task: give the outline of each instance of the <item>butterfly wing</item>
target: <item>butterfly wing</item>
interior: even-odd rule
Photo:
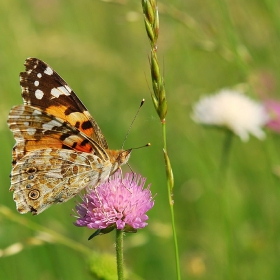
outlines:
[[[26,71],[20,74],[20,82],[24,104],[12,108],[9,115],[8,122],[9,127],[13,133],[16,141],[13,151],[13,168],[11,174],[11,186],[10,190],[14,192],[14,199],[17,205],[17,210],[21,213],[31,212],[37,215],[53,204],[65,202],[89,185],[95,187],[101,182],[105,181],[116,169],[128,160],[130,151],[118,151],[108,150],[108,145],[100,129],[85,107],[75,94],[66,83],[55,71],[42,61],[35,58],[30,58],[25,61]]]
[[[20,82],[24,104],[35,107],[42,111],[59,118],[67,122],[71,125],[76,128],[95,141],[104,149],[108,148],[107,142],[95,120],[92,117],[86,108],[73,91],[61,77],[49,66],[44,62],[36,58],[28,58],[25,62],[26,71],[21,73],[20,74]]]
[[[62,119],[49,114],[27,105],[19,105],[13,107],[9,113],[8,124],[9,128],[13,132],[16,143],[13,150],[13,165],[15,165],[24,155],[33,150],[49,148],[72,149],[97,155],[100,159],[104,161],[108,159],[108,157],[102,148],[94,141],[75,127],[72,126],[67,122]]]
[[[10,190],[14,192],[13,196],[18,212],[23,213],[32,212],[33,215],[39,214],[53,204],[62,203],[72,198],[83,189],[89,185],[92,187],[97,186],[99,182],[106,180],[109,176],[111,162],[100,162],[99,157],[91,154],[64,149],[43,149],[29,152],[29,154],[21,158],[13,169],[11,175],[11,185]]]

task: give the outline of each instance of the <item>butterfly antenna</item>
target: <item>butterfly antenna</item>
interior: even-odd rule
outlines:
[[[142,148],[151,146],[151,143],[147,143],[147,144],[137,147],[133,148],[130,149],[132,150],[141,149]]]
[[[127,165],[132,173],[134,174],[135,173],[132,168],[130,164],[128,162]]]
[[[145,101],[145,99],[142,99],[142,100],[139,107],[138,108],[138,109],[130,125],[125,137],[122,145],[122,150],[123,148],[125,143],[132,127],[133,123],[134,123],[139,112]]]

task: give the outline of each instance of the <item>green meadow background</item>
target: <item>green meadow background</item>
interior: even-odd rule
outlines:
[[[0,279],[46,280],[59,279],[95,279],[91,271],[101,267],[100,261],[109,254],[114,255],[114,233],[87,240],[93,231],[73,226],[74,218],[72,214],[76,198],[64,204],[54,206],[38,216],[17,214],[10,190],[9,174],[11,167],[11,149],[15,142],[6,124],[9,109],[14,105],[22,103],[19,84],[19,72],[24,70],[23,61],[28,57],[38,57],[53,67],[69,84],[85,104],[102,129],[112,150],[120,148],[130,124],[143,97],[146,101],[125,143],[125,148],[136,147],[151,142],[151,147],[133,151],[130,161],[133,170],[145,176],[155,197],[155,207],[149,213],[149,225],[135,234],[126,234],[124,243],[125,265],[135,274],[127,279],[176,279],[173,242],[167,194],[165,170],[162,151],[162,138],[161,125],[150,98],[149,45],[141,13],[141,1],[130,0],[102,1],[92,0],[72,1],[0,0],[0,7],[0,173]],[[207,0],[171,1],[158,1],[160,17],[160,32],[158,44],[158,55],[162,73],[165,79],[168,105],[167,124],[168,149],[175,177],[174,206],[180,257],[182,280],[241,279],[247,280],[280,279],[280,136],[266,129],[267,137],[263,142],[253,137],[245,144],[235,135],[227,157],[229,162],[225,169],[220,166],[226,134],[223,130],[202,127],[194,123],[190,117],[192,106],[202,95],[214,92],[222,88],[242,85],[250,89],[248,94],[255,99],[278,98],[280,86],[280,3],[275,0]],[[89,261],[88,252],[92,252],[93,256]],[[124,173],[130,169],[124,166]],[[110,272],[111,279],[117,279]]]

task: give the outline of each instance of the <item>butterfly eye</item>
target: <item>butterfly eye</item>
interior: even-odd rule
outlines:
[[[33,190],[31,191],[30,191],[28,195],[30,199],[35,200],[39,198],[40,196],[40,192],[37,190]]]

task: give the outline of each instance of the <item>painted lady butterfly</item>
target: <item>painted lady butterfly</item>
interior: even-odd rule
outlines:
[[[9,113],[8,124],[10,129],[13,133],[16,143],[13,149],[13,155],[10,191],[14,192],[13,196],[18,212],[23,213],[32,212],[33,215],[39,214],[53,204],[62,203],[72,198],[83,189],[88,186],[96,187],[100,182],[104,182],[111,175],[122,165],[128,161],[131,150],[109,150],[106,140],[99,127],[86,108],[68,85],[54,70],[41,60],[34,58],[29,58],[25,60],[26,71],[20,74],[20,84],[22,89],[23,105],[14,106]]]

